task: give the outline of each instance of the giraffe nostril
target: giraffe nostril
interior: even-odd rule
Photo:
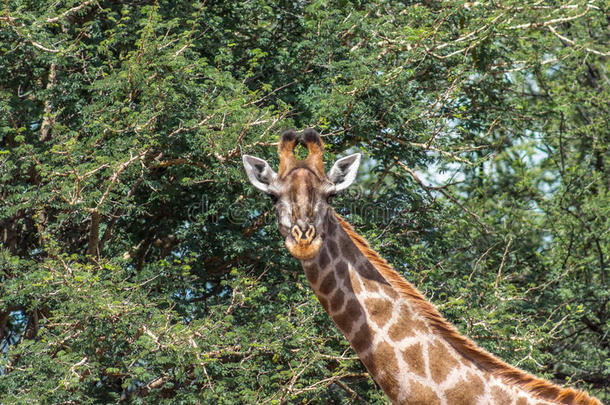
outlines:
[[[316,233],[315,228],[313,225],[309,225],[309,227],[305,234],[305,235],[308,240],[312,240],[314,237]]]
[[[298,225],[294,225],[291,230],[291,234],[296,241],[299,241],[303,235],[303,233],[301,229]]]

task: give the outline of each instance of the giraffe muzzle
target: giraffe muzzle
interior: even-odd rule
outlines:
[[[313,225],[309,225],[308,229],[304,232],[298,225],[294,225],[291,230],[291,234],[295,240],[299,243],[304,242],[302,243],[310,244],[316,235],[315,227]]]
[[[299,225],[295,225],[291,228],[290,235],[285,239],[285,244],[290,253],[296,258],[300,260],[308,260],[314,258],[318,254],[322,244],[322,238],[318,235],[314,226],[310,224],[305,232]]]

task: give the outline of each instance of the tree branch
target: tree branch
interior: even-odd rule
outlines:
[[[52,18],[47,18],[46,21],[48,23],[54,23],[59,21],[59,20],[67,17],[74,13],[75,13],[93,3],[93,0],[89,0],[77,6],[71,8],[66,11],[60,15]]]
[[[52,110],[51,102],[49,101],[51,98],[48,94],[45,99],[44,106],[44,116],[40,131],[40,140],[45,141],[47,140],[51,129],[53,124],[53,119],[51,118]],[[48,92],[55,84],[56,82],[56,63],[52,62],[49,69],[48,80],[46,88]]]
[[[401,162],[395,157],[398,165],[408,172],[411,176],[423,189],[427,191],[434,190],[439,190],[442,194],[453,202],[464,211],[467,213],[483,228],[484,232],[488,234],[492,233],[476,214],[471,211],[458,201],[452,196],[442,187],[434,187],[426,186],[419,178],[413,170],[409,168]]]

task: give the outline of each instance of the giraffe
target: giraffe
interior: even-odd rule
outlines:
[[[273,199],[280,233],[290,254],[301,261],[306,278],[322,306],[346,338],[370,374],[393,404],[436,405],[548,405],[552,404],[601,405],[600,401],[583,392],[560,387],[509,365],[477,346],[474,342],[460,334],[417,289],[387,264],[349,224],[336,214],[330,204],[332,196],[348,187],[355,180],[361,158],[360,154],[353,154],[337,160],[326,176],[322,157],[324,148],[319,134],[311,128],[299,134],[292,129],[282,132],[278,148],[280,161],[277,174],[266,161],[249,155],[243,155],[243,163],[250,182]],[[308,156],[301,160],[294,157],[294,148],[300,142],[308,149]]]

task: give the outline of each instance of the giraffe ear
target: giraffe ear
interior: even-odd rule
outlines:
[[[343,190],[350,186],[356,178],[361,158],[361,153],[356,153],[337,160],[329,172],[328,175],[329,180],[334,183],[335,187],[334,192],[338,192]]]
[[[270,184],[276,180],[277,174],[274,172],[266,161],[249,155],[243,155],[242,159],[246,173],[252,185],[263,192],[268,193]]]

